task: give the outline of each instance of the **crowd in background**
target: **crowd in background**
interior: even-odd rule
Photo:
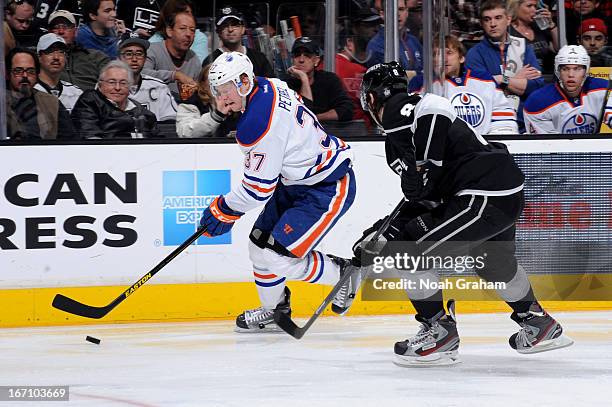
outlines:
[[[5,5],[4,43],[8,137],[13,140],[64,139],[231,136],[240,114],[223,115],[218,109],[208,87],[208,69],[216,57],[227,50],[243,52],[253,61],[255,76],[278,77],[289,84],[323,123],[361,123],[366,130],[374,127],[358,101],[361,78],[368,68],[385,60],[384,0],[340,0],[336,27],[337,47],[334,73],[323,70],[324,3],[293,4],[270,1],[274,22],[268,21],[258,9],[234,2],[218,10],[207,10],[188,0],[8,0]],[[581,45],[589,57],[584,69],[612,66],[612,47],[608,46],[612,14],[612,2],[587,0],[565,1],[565,33],[559,31],[557,0],[491,0],[481,1],[447,0],[451,35],[446,36],[444,73],[449,84],[435,92],[451,98],[466,89],[482,96],[482,105],[488,109],[484,118],[472,109],[457,113],[482,134],[535,133],[536,127],[525,126],[524,107],[530,96],[551,83],[560,83],[559,93],[574,107],[581,107],[580,92],[590,91],[583,80],[576,99],[556,77],[555,58],[569,51],[560,49],[562,43]],[[422,91],[424,67],[422,1],[398,0],[399,58],[413,91]],[[436,56],[442,51],[434,44]]]

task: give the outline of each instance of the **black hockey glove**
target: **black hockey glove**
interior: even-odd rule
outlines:
[[[423,179],[421,174],[417,170],[416,161],[413,153],[412,156],[407,158],[403,163],[401,174],[401,186],[404,196],[409,200],[416,200],[421,197],[423,188]]]
[[[387,251],[387,243],[402,240],[404,236],[403,232],[403,225],[401,221],[397,219],[393,220],[386,229],[379,237],[377,241],[370,240],[389,216],[379,220],[371,227],[365,230],[361,238],[356,241],[352,248],[354,255],[353,264],[359,267],[366,267],[372,265],[376,256],[384,256]]]

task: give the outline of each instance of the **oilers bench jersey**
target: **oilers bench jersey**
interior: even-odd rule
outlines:
[[[489,73],[463,69],[461,76],[447,78],[444,91],[439,81],[434,82],[433,94],[443,95],[449,99],[457,115],[472,127],[479,134],[518,134],[517,117],[512,103],[497,86],[492,77]],[[410,82],[410,90],[421,93],[423,86],[423,76],[419,75]]]
[[[523,189],[524,176],[503,144],[488,142],[462,120],[460,120],[447,99],[433,94],[427,94],[423,97],[405,94],[396,94],[386,102],[382,120],[382,124],[386,135],[385,144],[387,162],[391,169],[400,175],[408,160],[416,158],[416,164],[421,167],[425,194],[422,199],[436,201],[447,200],[454,196],[468,195],[499,196],[513,195]]]
[[[525,126],[528,133],[535,134],[545,134],[549,133],[560,134],[592,134],[598,132],[597,125],[603,104],[608,81],[597,78],[587,77],[584,84],[580,95],[575,98],[570,98],[563,92],[558,83],[550,84],[536,91],[529,96],[524,107]],[[605,117],[612,117],[612,98],[608,98]]]
[[[322,182],[334,182],[346,175],[352,165],[353,157],[349,145],[339,138],[326,133],[314,114],[301,102],[300,97],[281,80],[257,77],[257,84],[253,92],[248,96],[246,108],[237,124],[236,140],[245,156],[243,179],[241,185],[232,189],[225,199],[230,208],[244,213],[270,199],[279,181],[286,185],[312,185]]]

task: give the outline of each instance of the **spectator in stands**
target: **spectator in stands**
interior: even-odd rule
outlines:
[[[608,29],[603,20],[595,18],[584,20],[579,31],[581,45],[585,47],[591,59],[591,67],[608,67],[612,66],[612,47],[606,46],[607,42]]]
[[[399,56],[401,65],[408,71],[410,71],[412,76],[423,69],[423,52],[421,44],[418,39],[407,30],[406,26],[406,22],[409,12],[406,4],[406,0],[398,0],[398,13],[399,43]],[[371,56],[365,64],[369,67],[384,62],[384,42],[385,44],[384,28],[381,28],[373,38],[369,42],[367,46],[367,53]],[[381,15],[384,19],[384,15],[381,10]]]
[[[254,49],[246,47],[242,45],[242,37],[245,32],[244,17],[238,10],[232,7],[225,7],[218,11],[216,22],[216,30],[222,45],[208,56],[203,65],[206,65],[211,63],[224,52],[229,52],[236,51],[245,54],[252,61],[255,76],[270,77],[275,76],[272,66],[264,54]]]
[[[481,40],[483,36],[483,30],[480,22],[479,13],[479,6],[480,1],[458,0],[448,0],[449,9],[452,13],[450,20],[451,28],[451,34],[456,37],[468,48]]]
[[[149,42],[143,39],[136,37],[129,37],[121,42],[119,47],[120,59],[128,65],[132,70],[134,77],[134,86],[130,88],[130,97],[146,107],[157,117],[157,121],[174,121],[176,118],[177,108],[176,103],[168,86],[158,79],[150,76],[141,74],[146,59]]]
[[[302,37],[295,40],[291,50],[293,66],[288,69],[286,75],[282,78],[293,89],[303,97],[305,105],[315,113],[320,121],[350,121],[353,116],[353,104],[344,89],[340,79],[335,73],[316,69],[320,61],[320,48],[314,41],[307,37]]]
[[[85,91],[77,102],[71,114],[75,129],[81,138],[88,139],[132,138],[153,137],[158,133],[157,121],[155,115],[138,102],[129,97],[129,88],[134,85],[133,73],[129,66],[121,61],[113,60],[101,69],[98,89]]]
[[[4,45],[4,54],[5,58],[6,56],[10,50],[16,47],[16,44],[15,39],[10,28],[10,27],[6,21],[3,21],[3,25]]]
[[[508,11],[512,18],[512,22],[509,30],[509,34],[515,37],[524,38],[533,49],[539,64],[545,72],[553,72],[554,57],[559,47],[559,33],[556,25],[553,21],[551,12],[546,7],[538,9],[536,7],[538,0],[509,0],[507,4]],[[539,18],[546,19],[551,23],[544,29],[540,29],[535,21],[536,13]]]
[[[184,12],[194,15],[193,8],[193,4],[188,0],[167,0],[161,10],[161,12],[157,21],[154,35],[149,40],[150,43],[160,42],[165,39],[165,34],[169,17],[173,14]],[[196,28],[194,41],[190,48],[197,56],[200,61],[204,61],[208,55],[208,36],[200,30]]]
[[[60,76],[61,80],[74,84],[83,90],[92,89],[96,86],[99,76],[100,68],[108,63],[110,60],[106,54],[96,50],[88,50],[75,43],[76,33],[76,21],[72,13],[66,10],[59,10],[52,13],[49,18],[49,31],[63,38],[67,46],[65,57],[66,60],[65,67]]]
[[[143,73],[159,79],[166,83],[174,94],[179,94],[179,83],[181,87],[181,100],[186,100],[193,92],[197,86],[196,79],[200,73],[201,63],[197,56],[190,48],[194,41],[196,28],[193,15],[184,11],[168,16],[168,22],[165,33],[166,38],[163,42],[153,43],[148,50]]]
[[[7,92],[6,96],[7,110],[7,134],[9,138],[25,140],[50,139],[70,139],[74,136],[69,114],[56,97],[34,89],[40,69],[40,65],[35,52],[26,48],[14,48],[8,53],[5,63],[7,78]]]
[[[37,47],[37,51],[41,68],[37,83],[34,88],[38,90],[52,95],[58,98],[64,107],[70,112],[83,91],[79,88],[71,83],[61,80],[60,77],[64,69],[66,60],[65,55],[67,47],[63,38],[53,33],[49,33],[42,36],[39,41]]]
[[[368,43],[377,33],[381,29],[381,25],[384,21],[376,9],[367,7],[359,9],[353,20],[350,22],[349,33],[345,38],[350,42],[350,46],[341,40],[341,45],[350,48],[351,60],[365,66],[371,56],[366,51]]]
[[[434,83],[434,93],[445,96],[451,103],[457,115],[474,128],[478,134],[500,134],[509,135],[518,133],[516,113],[512,104],[497,86],[491,74],[485,71],[474,71],[464,66],[466,52],[465,48],[459,40],[452,36],[446,36],[445,41],[445,71],[446,81],[445,86],[441,86],[440,80]],[[423,75],[421,74],[411,80],[409,86],[411,92],[423,92]],[[434,47],[434,56],[440,51],[437,43]]]
[[[487,0],[482,3],[480,11],[481,22],[486,36],[476,45],[468,51],[465,63],[466,67],[475,71],[482,71],[490,73],[498,85],[513,102],[519,124],[519,130],[522,131],[522,103],[532,92],[544,85],[544,81],[541,74],[541,70],[532,47],[525,43],[525,39],[510,36],[507,31],[511,18],[508,14],[504,0]]]
[[[38,28],[33,26],[33,20],[35,0],[10,0],[6,3],[5,10],[5,20],[18,47],[21,47],[34,49],[40,37],[43,33]]]
[[[79,25],[77,36],[77,42],[82,48],[99,50],[111,58],[114,59],[118,57],[118,44],[120,40],[120,36],[126,32],[125,24],[116,18],[115,0],[83,0],[83,16],[84,24]]]
[[[606,95],[607,81],[603,79],[588,76],[590,59],[585,48],[578,45],[571,45],[562,47],[555,59],[555,74],[557,79],[555,83],[549,84],[531,94],[525,104],[525,123],[529,134],[593,134],[599,131],[598,125],[601,121],[609,126],[612,125],[612,97],[608,97],[606,104],[604,100]],[[603,111],[604,103],[607,109]]]
[[[336,75],[341,79],[345,89],[352,101],[353,105],[353,120],[364,120],[369,124],[369,115],[364,112],[361,106],[360,97],[360,88],[363,76],[367,69],[363,64],[365,61],[365,49],[360,49],[360,45],[367,45],[367,39],[364,39],[354,25],[358,25],[382,21],[382,20],[375,10],[367,8],[364,13],[361,9],[349,30],[354,34],[350,35],[345,31],[341,31],[339,38],[342,48],[336,55]]]
[[[79,21],[82,17],[82,0],[36,0],[35,3],[36,4],[33,23],[34,27],[40,28],[44,32],[48,32],[48,24],[50,15],[57,10],[67,10],[71,12],[76,20],[76,24],[78,25]]]
[[[176,130],[178,137],[187,138],[206,137],[213,136],[220,137],[227,136],[231,128],[235,129],[237,121],[240,115],[229,111],[229,107],[224,105],[218,109],[209,88],[208,73],[211,65],[206,65],[202,70],[199,79],[197,92],[188,100],[178,106],[176,126]]]
[[[571,0],[571,8],[566,10],[566,36],[568,44],[579,44],[579,29],[583,21],[592,18],[598,18],[604,20],[609,29],[611,23],[610,18],[605,16],[605,14],[599,9],[601,1],[596,0]]]

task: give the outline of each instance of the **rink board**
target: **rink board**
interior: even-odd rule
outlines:
[[[49,305],[55,293],[60,292],[94,305],[104,305],[137,280],[193,232],[201,211],[215,195],[226,193],[241,180],[243,158],[235,144],[128,144],[115,145],[1,146],[0,153],[4,171],[0,175],[0,299],[0,326],[40,325],[91,322],[55,310]],[[202,238],[171,263],[132,298],[111,313],[103,322],[142,320],[178,320],[204,318],[228,318],[258,303],[247,254],[248,234],[258,212],[254,210],[242,218],[228,236],[212,239]],[[350,246],[363,229],[393,208],[401,196],[398,179],[386,166],[383,142],[353,142],[358,191],[355,204],[319,246],[321,251],[344,256],[350,256]],[[544,191],[547,196],[557,192],[569,204],[545,213],[535,212],[533,223],[525,229],[529,234],[554,231],[562,239],[590,244],[592,238],[608,240],[610,208],[607,197],[612,189],[603,184],[592,191]],[[513,153],[524,153],[547,152],[536,157],[536,163],[558,154],[598,151],[598,160],[609,163],[612,140],[550,140],[540,142],[520,141],[506,142]],[[298,283],[295,310],[298,315],[311,313],[325,293],[324,287]],[[396,313],[411,309],[406,301],[360,302],[351,311],[356,314]],[[507,309],[504,303],[477,301],[463,304],[464,309],[478,311]],[[609,302],[593,301],[586,304],[565,301],[555,305],[564,309],[609,308]],[[589,214],[595,221],[585,223],[583,206],[574,215],[575,204],[590,199],[598,202]],[[566,269],[559,282],[575,290],[582,276],[571,276]],[[604,287],[611,287],[607,267],[597,279]],[[546,181],[558,188],[558,179]],[[531,275],[535,285],[538,279],[545,276]],[[551,203],[540,197],[546,208]]]

